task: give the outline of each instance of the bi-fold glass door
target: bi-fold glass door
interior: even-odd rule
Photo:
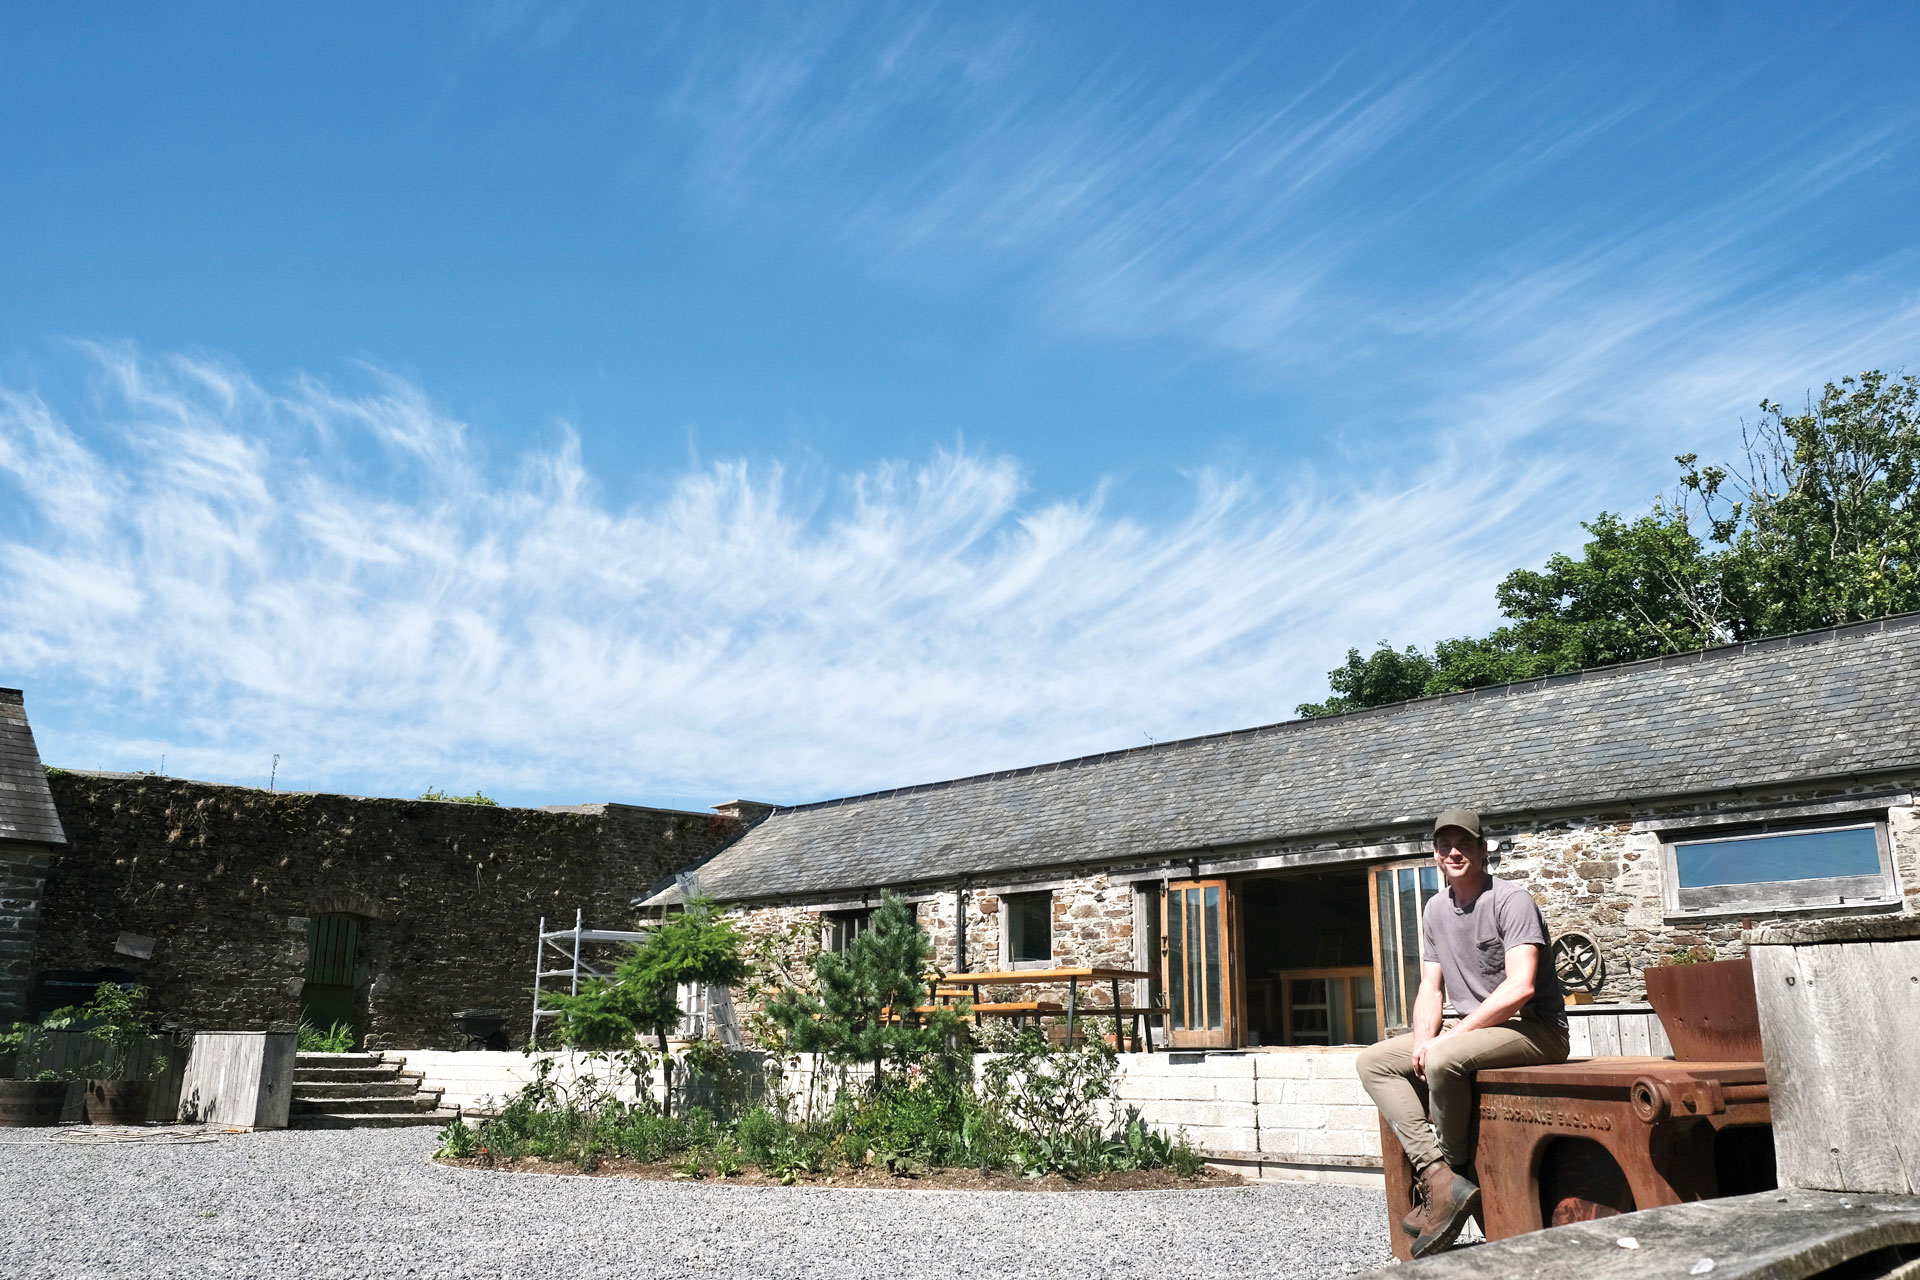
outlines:
[[[1161,902],[1163,983],[1169,1007],[1172,1045],[1184,1048],[1233,1047],[1236,1027],[1232,956],[1235,933],[1234,902],[1226,880],[1173,881],[1165,886]]]
[[[1373,868],[1372,912],[1376,943],[1378,1022],[1383,1033],[1410,1027],[1412,1007],[1419,988],[1421,965],[1422,912],[1427,902],[1441,889],[1437,866],[1429,859]]]

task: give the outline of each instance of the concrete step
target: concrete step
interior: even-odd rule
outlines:
[[[298,1099],[332,1099],[337,1098],[419,1096],[422,1092],[415,1081],[385,1079],[371,1080],[336,1080],[320,1081],[296,1079],[292,1096]],[[437,1097],[442,1090],[426,1091]]]
[[[458,1110],[434,1110],[415,1112],[352,1113],[296,1113],[290,1117],[289,1127],[297,1129],[385,1128],[419,1126],[442,1126],[460,1116]]]
[[[311,1098],[296,1092],[290,1102],[290,1112],[301,1114],[399,1114],[436,1110],[440,1095],[438,1091],[402,1095]]]
[[[373,1067],[297,1067],[295,1073],[296,1083],[327,1082],[391,1083],[409,1078],[391,1066]],[[411,1078],[416,1080],[422,1077],[420,1073],[413,1073]]]
[[[296,1056],[296,1067],[373,1067],[382,1065],[383,1055],[379,1053],[352,1052],[339,1053],[298,1052]]]

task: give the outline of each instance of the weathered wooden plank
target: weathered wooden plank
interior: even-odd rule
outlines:
[[[1808,1016],[1797,948],[1782,946],[1751,949],[1774,1133],[1778,1179],[1786,1186],[1826,1186],[1837,1179],[1820,1128],[1817,1110],[1818,1085],[1815,1078],[1822,1067],[1812,1048],[1802,1048],[1803,1037],[1797,1029]]]
[[[1569,1056],[1576,1058],[1592,1057],[1591,1039],[1588,1017],[1569,1017]]]
[[[1649,1055],[1660,1057],[1673,1057],[1674,1049],[1662,1023],[1657,1015],[1649,1020],[1649,1034],[1650,1040]]]
[[[1863,954],[1864,979],[1860,994],[1869,1011],[1872,1056],[1869,1065],[1874,1077],[1871,1087],[1880,1093],[1886,1120],[1883,1136],[1907,1194],[1920,1194],[1920,940],[1847,944]]]
[[[1582,1222],[1459,1250],[1373,1273],[1379,1280],[1638,1280],[1648,1277],[1710,1275],[1712,1280],[1808,1280],[1882,1249],[1920,1243],[1920,1199],[1798,1190],[1701,1201]]]
[[[1910,1158],[1903,1158],[1900,1144],[1915,1122],[1903,1115],[1915,1096],[1914,1023],[1889,1022],[1887,982],[1880,952],[1887,943],[1851,942],[1789,947],[1754,948],[1756,996],[1760,1003],[1779,1175],[1783,1185],[1847,1191],[1911,1192]],[[1903,1043],[1910,1062],[1895,1066]]]
[[[1596,1015],[1588,1019],[1591,1042],[1591,1057],[1621,1056],[1620,1031],[1620,1015]]]
[[[295,1037],[290,1033],[201,1033],[195,1037],[178,1103],[178,1117],[183,1121],[256,1128],[285,1128],[287,1123],[295,1059]]]
[[[61,1075],[80,1073],[97,1077],[148,1079],[152,1082],[151,1099],[147,1115],[148,1121],[170,1121],[174,1119],[187,1052],[186,1046],[169,1042],[141,1047],[124,1056],[82,1031],[32,1031],[22,1052],[18,1075],[27,1079],[46,1069]],[[70,1083],[61,1113],[64,1124],[85,1121],[85,1078]],[[164,1069],[156,1075],[150,1070],[156,1059],[164,1059]]]
[[[1620,1035],[1620,1053],[1624,1056],[1647,1056],[1651,1051],[1651,1037],[1648,1030],[1648,1023],[1654,1019],[1654,1014],[1621,1014],[1619,1019]]]

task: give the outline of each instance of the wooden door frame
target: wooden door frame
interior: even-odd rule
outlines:
[[[1404,869],[1415,869],[1417,882],[1419,869],[1436,866],[1433,857],[1429,855],[1416,858],[1401,858],[1368,864],[1369,915],[1372,928],[1371,944],[1373,961],[1376,1032],[1381,1040],[1388,1038],[1390,1026],[1401,1025],[1390,1020],[1385,998],[1386,992],[1384,954],[1380,924],[1380,876]],[[1403,992],[1410,1025],[1413,996]]]
[[[1246,1015],[1246,990],[1238,972],[1245,949],[1236,877],[1215,876],[1165,880],[1160,883],[1160,976],[1162,992],[1169,1004],[1168,1039],[1170,1049],[1242,1048]],[[1222,1027],[1217,1033],[1174,1030],[1169,965],[1171,948],[1168,921],[1168,902],[1175,889],[1220,887],[1222,912],[1220,945]],[[1176,1038],[1204,1037],[1206,1043],[1176,1044]]]

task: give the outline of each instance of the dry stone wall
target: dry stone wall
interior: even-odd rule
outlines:
[[[33,943],[38,933],[46,876],[54,850],[46,846],[0,840],[0,1022],[9,1022],[24,1016],[30,974]]]
[[[1756,923],[1754,916],[1731,915],[1669,921],[1664,910],[1658,832],[1728,812],[1764,814],[1767,808],[1845,802],[1845,789],[1767,797],[1764,803],[1750,799],[1717,806],[1672,806],[1544,823],[1511,835],[1495,869],[1496,875],[1522,883],[1534,894],[1555,937],[1574,931],[1593,937],[1605,962],[1605,979],[1596,999],[1609,1002],[1644,1000],[1643,969],[1669,962],[1677,952],[1709,950],[1720,959],[1744,954],[1741,933]],[[1920,818],[1911,804],[1889,809],[1889,839],[1905,914],[1920,912]]]
[[[473,1007],[503,1007],[513,1042],[523,1040],[530,1018],[534,934],[543,915],[551,928],[571,925],[578,907],[594,927],[632,928],[632,899],[733,836],[738,824],[727,817],[608,804],[547,810],[266,791],[153,777],[54,772],[49,781],[70,842],[47,875],[33,970],[126,967],[150,986],[170,1021],[188,1030],[290,1030],[297,1022],[305,973],[308,919],[318,913],[346,913],[360,918],[359,1008],[369,1048],[454,1047],[453,1011]],[[115,954],[122,931],[155,939],[151,960]]]

